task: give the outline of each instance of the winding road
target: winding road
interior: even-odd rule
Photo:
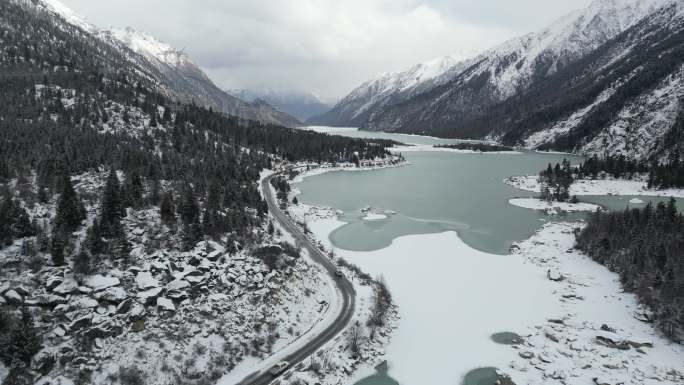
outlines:
[[[298,350],[282,359],[290,363],[290,369],[296,366],[310,356],[316,353],[321,347],[334,338],[347,327],[354,313],[356,293],[352,285],[346,277],[336,277],[337,268],[328,257],[321,252],[289,217],[281,210],[270,186],[270,182],[277,174],[265,178],[262,182],[262,191],[271,213],[284,229],[292,235],[308,252],[313,261],[322,265],[335,283],[342,296],[343,304],[340,312],[335,319],[333,323]],[[254,373],[237,385],[269,385],[278,378],[268,373],[268,368],[264,368],[264,370]]]

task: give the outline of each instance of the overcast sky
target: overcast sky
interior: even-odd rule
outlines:
[[[341,97],[366,80],[383,72],[401,70],[419,62],[450,54],[471,55],[511,38],[543,27],[569,11],[586,6],[591,0],[340,0],[62,0],[62,2],[101,28],[132,26],[178,48],[184,48],[221,88],[257,88],[265,86],[309,91],[330,102]]]

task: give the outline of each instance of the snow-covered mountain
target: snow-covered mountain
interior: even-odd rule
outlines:
[[[297,118],[302,121],[305,121],[311,117],[325,112],[331,109],[329,105],[321,101],[318,97],[311,93],[271,87],[263,87],[254,89],[236,89],[226,91],[230,94],[248,102],[253,102],[259,99],[265,101],[272,106],[279,110],[289,114]]]
[[[57,0],[40,0],[34,5],[47,9],[83,31],[121,51],[129,49],[133,53],[127,55],[133,63],[147,70],[142,72],[155,72],[156,82],[164,93],[183,102],[193,102],[233,116],[291,127],[301,124],[297,119],[264,103],[250,103],[230,95],[217,87],[209,77],[192,60],[186,53],[158,40],[151,36],[131,28],[103,30],[84,19]]]
[[[362,125],[373,117],[374,113],[391,104],[405,100],[418,93],[444,83],[457,73],[466,68],[469,62],[464,60],[465,56],[451,55],[418,64],[405,71],[386,73],[364,83],[335,105],[333,109],[325,113],[309,119],[308,123],[338,126],[355,126]]]
[[[527,129],[510,129],[514,115],[523,115],[554,101],[549,99],[535,99],[536,105],[520,102],[537,90],[558,87],[556,98],[569,99],[575,97],[569,90],[570,81],[579,81],[579,74],[592,73],[594,85],[608,75],[591,66],[609,66],[627,59],[638,60],[629,54],[629,48],[637,45],[648,49],[635,38],[629,42],[624,39],[630,30],[637,30],[640,25],[648,24],[660,30],[649,43],[655,46],[664,39],[678,33],[674,19],[657,16],[661,10],[681,6],[682,1],[664,0],[596,0],[587,8],[570,13],[543,30],[513,39],[470,59],[455,62],[447,58],[437,61],[435,66],[421,64],[405,72],[385,75],[362,85],[345,98],[329,112],[315,119],[315,124],[352,125],[372,130],[430,134],[442,136],[471,138],[496,137],[513,144],[526,144],[531,147],[541,146],[566,133],[597,105],[609,100],[613,94],[628,78],[616,79],[614,83],[591,94],[593,106],[578,102],[575,109],[567,108],[565,119],[529,128],[532,122],[526,121]],[[636,90],[642,100],[632,100],[628,111],[616,110],[623,121],[614,129],[577,148],[591,151],[607,148],[618,149],[631,147],[612,143],[638,121],[649,127],[669,126],[680,107],[676,99],[679,94],[678,73],[673,72],[656,88]],[[653,109],[660,111],[659,115],[646,122],[642,114]],[[428,68],[439,68],[425,76],[411,76]],[[619,47],[613,43],[617,40],[623,41]],[[659,54],[673,55],[666,50]]]

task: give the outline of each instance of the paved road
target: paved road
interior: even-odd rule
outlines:
[[[339,278],[335,277],[336,267],[302,232],[279,207],[277,200],[270,187],[270,181],[275,175],[262,180],[262,190],[269,207],[270,212],[281,225],[288,232],[306,249],[313,260],[322,265],[334,281],[342,295],[343,303],[342,309],[332,324],[307,344],[289,356],[283,359],[293,367],[306,359],[313,354],[321,347],[339,334],[350,322],[354,312],[356,294],[353,286],[346,277]],[[265,373],[260,372],[254,373],[240,383],[242,385],[268,385],[276,379],[266,371]]]

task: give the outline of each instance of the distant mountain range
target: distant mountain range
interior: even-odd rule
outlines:
[[[151,36],[131,28],[107,30],[101,29],[90,23],[56,0],[45,0],[36,4],[62,17],[69,23],[127,55],[134,64],[157,74],[157,83],[170,96],[182,102],[191,102],[232,116],[290,127],[302,125],[298,119],[263,102],[248,102],[227,93],[216,86],[213,82],[192,60],[186,53],[158,40]]]
[[[341,101],[329,112],[310,119],[309,123],[343,126],[356,126],[370,130],[438,135],[444,137],[497,139],[507,144],[540,149],[552,149],[590,153],[622,153],[634,158],[662,157],[681,147],[684,140],[683,106],[684,92],[684,2],[669,0],[597,0],[585,9],[571,13],[541,31],[516,38],[470,59],[448,57],[416,66],[404,72],[388,74],[364,83]]]
[[[331,106],[324,103],[317,97],[310,93],[271,88],[259,88],[257,89],[242,89],[228,90],[227,92],[232,95],[248,102],[253,102],[259,99],[264,101],[277,109],[290,115],[302,121],[305,121],[313,116],[321,114],[329,110]]]

